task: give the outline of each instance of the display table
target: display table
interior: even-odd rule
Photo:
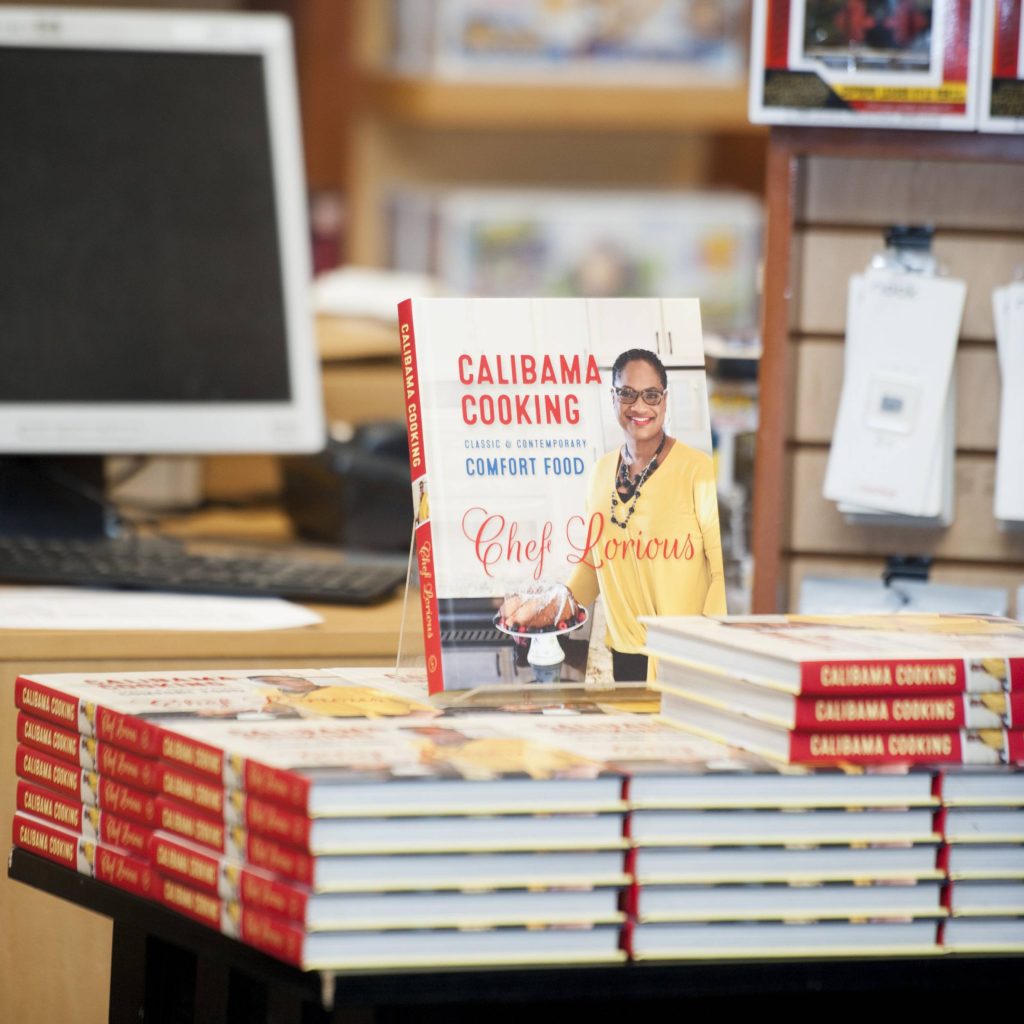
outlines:
[[[218,1021],[284,1024],[365,1019],[371,1010],[379,1019],[504,1019],[525,1014],[531,1022],[604,1012],[601,1019],[646,1015],[653,1019],[722,1001],[721,1010],[762,1012],[775,1000],[786,999],[790,1012],[829,1006],[870,1005],[880,1012],[895,1008],[894,998],[914,1000],[906,1008],[916,1015],[929,1008],[947,1010],[982,999],[990,1006],[1017,993],[1020,957],[976,956],[623,964],[587,967],[574,966],[303,973],[171,911],[20,850],[13,851],[9,877],[113,920],[110,1024]],[[17,1020],[44,1020],[42,1016],[20,1016]],[[808,997],[798,1004],[789,1001],[795,996]]]
[[[0,763],[4,769],[0,788],[0,819],[5,850],[9,846],[16,785],[13,771],[15,736],[14,679],[21,673],[104,671],[180,668],[370,665],[394,665],[404,605],[400,596],[384,604],[369,607],[317,606],[325,622],[305,628],[256,632],[76,632],[0,630]],[[0,876],[0,1019],[8,1022],[73,1021],[77,1024],[97,1024],[107,1019],[107,1005],[111,984],[111,919],[57,901]],[[414,595],[411,606],[418,620],[418,600]]]

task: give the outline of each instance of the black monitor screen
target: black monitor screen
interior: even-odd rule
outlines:
[[[263,67],[259,56],[0,47],[0,402],[38,403],[282,401],[290,398],[283,295]]]

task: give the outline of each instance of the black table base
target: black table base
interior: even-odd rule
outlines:
[[[168,1024],[236,1022],[247,1024],[360,1024],[414,1021],[418,1024],[484,1024],[566,1022],[567,1014],[584,1013],[633,1024],[638,1013],[652,1022],[682,1011],[731,1011],[755,1014],[845,1010],[949,1013],[957,1007],[993,1006],[1000,996],[1019,1000],[1021,956],[1007,955],[646,963],[586,967],[570,966],[355,971],[332,974],[299,971],[165,908],[99,882],[17,848],[9,861],[9,877],[113,919],[110,1024]]]

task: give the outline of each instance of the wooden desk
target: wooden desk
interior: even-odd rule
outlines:
[[[0,820],[8,847],[15,792],[14,763],[15,710],[13,704],[13,682],[20,673],[215,667],[394,665],[402,613],[401,596],[373,607],[317,607],[325,622],[301,629],[243,633],[0,631],[0,763],[4,777],[0,787]],[[0,1018],[25,1024],[54,1021],[96,1024],[107,1019],[110,981],[112,928],[109,919],[8,881],[5,873],[0,882]],[[413,621],[418,619],[418,601],[412,601]]]
[[[860,957],[847,959],[708,961],[673,963],[341,972],[332,976],[303,973],[172,912],[19,850],[10,863],[11,878],[42,890],[53,904],[56,896],[114,919],[114,954],[110,1024],[187,1024],[206,1021],[251,1024],[323,1024],[372,1020],[384,1024],[416,1020],[422,1024],[490,1021],[494,1024],[527,1020],[535,1024],[572,1019],[676,1019],[690,1010],[703,1019],[726,1010],[731,1017],[767,1018],[771,1007],[784,1018],[802,1010],[832,1016],[839,1007],[883,1017],[899,1007],[922,1019],[1000,1003],[1018,998],[1019,956]],[[41,1014],[6,1018],[21,1021],[51,1020]]]

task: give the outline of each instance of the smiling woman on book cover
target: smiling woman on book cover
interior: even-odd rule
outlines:
[[[612,650],[614,678],[618,681],[647,680],[651,666],[643,651],[647,637],[639,615],[725,615],[725,588],[715,479],[712,458],[666,434],[665,426],[668,375],[659,357],[648,349],[630,349],[620,354],[612,368],[612,400],[625,443],[604,455],[592,469],[587,498],[587,516],[604,516],[606,532],[619,542],[602,546],[602,556],[582,559],[569,581],[570,590],[581,605],[590,605],[601,592],[607,619],[606,643]]]

